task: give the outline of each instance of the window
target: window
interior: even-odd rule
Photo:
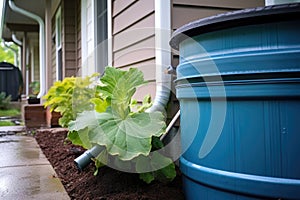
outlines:
[[[55,39],[56,47],[56,80],[61,80],[63,79],[62,60],[62,50],[61,33],[62,26],[61,13],[61,8],[59,7],[56,14],[55,19],[55,24],[56,32],[55,30],[56,35]]]
[[[95,38],[96,52],[96,71],[102,74],[104,72],[104,68],[108,65],[108,34],[107,9],[108,11],[107,5],[107,1],[103,0],[101,1],[94,1],[96,2],[95,9],[96,16],[95,17],[96,25],[95,32],[96,40]]]
[[[82,35],[81,40],[82,38],[82,76],[90,75],[95,72],[103,73],[105,68],[108,64],[108,44],[107,40],[108,36],[107,17],[107,0],[87,0],[82,2]]]

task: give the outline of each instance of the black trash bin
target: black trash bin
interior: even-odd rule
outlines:
[[[21,94],[23,86],[23,81],[21,72],[18,67],[17,67],[10,63],[5,62],[1,62],[0,65],[0,92],[5,92],[7,96],[8,95],[12,95],[11,96],[12,101],[16,101],[20,99]]]

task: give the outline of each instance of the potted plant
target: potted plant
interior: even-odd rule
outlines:
[[[40,82],[38,81],[33,81],[29,86],[31,89],[32,94],[30,94],[27,100],[28,100],[28,104],[39,104],[40,102],[40,98],[37,97],[38,94],[40,89]]]

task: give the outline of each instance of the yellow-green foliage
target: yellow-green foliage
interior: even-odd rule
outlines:
[[[92,76],[88,76],[84,78],[80,77],[70,77],[66,78],[62,81],[55,82],[53,86],[49,89],[48,93],[42,98],[46,100],[44,104],[45,107],[50,107],[50,111],[54,111],[58,112],[63,116],[59,120],[59,124],[63,127],[67,127],[70,121],[76,119],[78,113],[83,112],[81,111],[89,110],[93,109],[93,104],[89,101],[95,96],[95,92],[94,87],[91,86],[92,82],[92,78],[96,77],[99,74],[93,74]]]

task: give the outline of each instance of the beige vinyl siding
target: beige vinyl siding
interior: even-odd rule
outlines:
[[[76,1],[70,1],[64,0],[62,6],[62,51],[63,51],[62,55],[63,77],[75,76],[76,72],[76,59],[75,54],[76,56],[75,41],[75,21],[76,23],[75,14]]]
[[[154,0],[114,0],[112,4],[112,32],[113,36],[112,49],[113,66],[127,70],[131,67],[139,68],[144,74],[144,77],[149,83],[139,88],[134,98],[141,101],[146,94],[150,94],[154,99],[155,93],[155,29],[154,31],[155,23]]]
[[[229,0],[225,1],[213,0],[173,0],[172,19],[172,26],[173,30],[178,28],[183,25],[192,21],[210,16],[222,13],[236,10],[241,9],[262,6],[264,6],[264,0]]]
[[[216,0],[173,0],[173,4],[176,5],[186,5],[195,6],[212,7],[238,9],[249,8],[253,7],[264,6],[264,1],[260,0],[228,0],[224,1]]]
[[[175,30],[182,26],[195,20],[211,16],[218,14],[232,11],[242,9],[255,7],[264,6],[264,0],[229,0],[225,1],[213,0],[173,0],[172,11],[172,29]],[[178,65],[178,55],[175,54],[173,57],[172,63],[173,67]]]

